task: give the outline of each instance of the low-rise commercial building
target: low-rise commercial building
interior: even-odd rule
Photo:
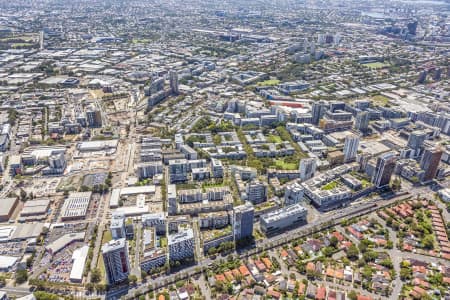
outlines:
[[[261,230],[267,234],[272,234],[294,226],[297,226],[306,223],[307,213],[307,209],[300,204],[294,204],[265,214],[260,217],[260,226]]]

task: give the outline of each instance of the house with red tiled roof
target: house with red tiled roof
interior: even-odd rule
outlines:
[[[270,284],[276,281],[277,277],[271,274],[266,274],[265,276],[265,280]]]
[[[282,249],[280,253],[281,258],[284,260],[286,260],[289,255],[287,251],[283,249]]]
[[[226,280],[224,275],[222,274],[217,274],[216,276],[215,274],[215,279],[218,281],[222,282]]]
[[[412,245],[405,243],[403,245],[403,250],[405,251],[412,252],[414,248]]]
[[[414,278],[413,281],[413,285],[415,286],[419,286],[425,289],[429,289],[430,287],[430,286],[429,282],[426,281],[420,278]]]
[[[272,289],[269,289],[267,293],[267,296],[269,296],[275,299],[280,299],[281,297],[281,293]]]
[[[335,278],[340,280],[343,279],[344,279],[344,270],[342,269],[336,269],[335,272],[334,277],[335,275]]]
[[[333,269],[330,267],[329,266],[326,270],[326,276],[329,277],[334,277],[335,274],[334,269]]]
[[[232,272],[234,278],[241,276],[241,274],[238,269],[233,269]]]
[[[300,255],[303,254],[303,251],[299,245],[295,247],[294,248],[294,249],[297,253],[298,254]]]
[[[298,296],[303,296],[305,293],[306,285],[302,282],[300,282],[298,286],[298,290],[297,292]]]
[[[262,261],[266,267],[267,269],[271,269],[272,265],[272,262],[267,257],[263,257],[262,260]]]
[[[328,293],[328,295],[327,299],[330,300],[336,300],[336,291],[332,290],[331,289]]]
[[[353,227],[349,226],[346,228],[349,233],[355,237],[360,240],[364,238],[363,234],[354,229]]]
[[[343,241],[341,244],[341,248],[345,250],[347,250],[352,244],[352,242],[348,241]]]
[[[426,295],[426,290],[425,290],[422,288],[418,286],[415,286],[411,292],[410,294],[411,294],[414,298],[419,299]],[[418,296],[420,297],[417,297]]]
[[[234,279],[234,277],[231,271],[226,271],[224,272],[225,278],[229,281],[233,281]]]
[[[261,272],[265,272],[266,270],[266,266],[259,260],[255,260],[255,265],[257,269]]]
[[[375,244],[378,246],[382,247],[386,246],[387,242],[387,240],[383,238],[379,237],[378,237],[374,239]]]
[[[247,267],[248,266],[242,265],[239,268],[239,272],[240,272],[242,276],[246,276],[250,275],[250,272]]]
[[[390,218],[384,211],[379,211],[378,214],[382,219],[386,220]]]
[[[332,236],[336,237],[339,242],[341,242],[345,239],[344,237],[340,232],[336,231],[332,233]]]
[[[372,300],[372,297],[369,296],[359,295],[357,296],[357,300]]]
[[[317,288],[315,299],[318,300],[325,300],[326,296],[326,288],[323,286],[321,286]]]
[[[413,274],[416,273],[426,274],[427,272],[427,270],[425,266],[417,265],[413,265],[412,268]]]
[[[312,262],[308,262],[306,266],[306,271],[313,272],[315,272],[315,264]]]

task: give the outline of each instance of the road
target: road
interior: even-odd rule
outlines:
[[[16,287],[4,287],[0,289],[0,291],[3,291],[7,293],[8,295],[8,297],[14,296],[18,297],[22,297],[26,296],[30,294],[30,292],[28,288]]]
[[[389,206],[410,196],[409,194],[404,195],[385,200],[378,198],[370,199],[366,204],[362,204],[357,207],[347,207],[333,213],[320,220],[299,228],[293,229],[282,234],[271,238],[266,239],[260,242],[252,249],[239,254],[239,258],[243,259],[266,250],[275,248],[299,238],[304,237],[338,224],[344,220],[353,217],[366,215],[375,211],[383,207]],[[164,275],[141,286],[130,288],[128,286],[120,287],[108,293],[107,299],[117,299],[122,296],[126,295],[126,299],[133,299],[135,294],[144,294],[151,290],[155,290],[173,283],[181,279],[188,278],[200,273],[208,268],[210,264],[223,258],[218,255],[215,259],[207,258],[199,261],[197,265],[189,267],[175,274]]]

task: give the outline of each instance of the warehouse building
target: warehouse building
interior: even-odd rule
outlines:
[[[11,217],[18,204],[19,200],[15,197],[10,197],[12,198],[1,198],[0,201],[0,222],[7,222]]]
[[[61,219],[62,221],[82,219],[85,218],[87,211],[91,198],[92,192],[75,192],[70,194],[68,198],[65,201],[61,210]]]
[[[25,202],[20,214],[21,217],[25,217],[42,215],[46,214],[49,208],[50,204],[50,200],[48,199],[42,199],[38,200],[32,200]]]

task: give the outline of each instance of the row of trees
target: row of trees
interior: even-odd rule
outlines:
[[[235,247],[235,243],[232,241],[228,241],[230,242],[224,242],[220,244],[216,249],[216,247],[212,247],[208,249],[208,255],[214,255],[218,253],[226,253],[234,249]]]

